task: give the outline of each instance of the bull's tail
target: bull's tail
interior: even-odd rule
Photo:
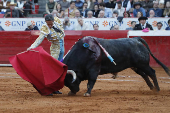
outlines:
[[[150,50],[148,45],[146,41],[140,37],[133,37],[138,40],[144,44],[148,50],[150,54],[160,66],[162,66],[166,73],[170,76],[170,70],[167,68],[169,67],[167,67],[154,56]]]

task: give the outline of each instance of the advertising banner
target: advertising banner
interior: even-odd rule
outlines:
[[[40,29],[43,24],[45,23],[45,19],[43,18],[0,18],[0,24],[5,31],[24,31],[27,27],[27,22],[32,22],[33,25],[35,25]],[[86,24],[87,22],[91,30],[93,30],[93,24],[98,24],[99,26],[99,30],[110,30],[111,27],[115,25],[119,25],[119,29],[122,30],[126,30],[126,28],[130,27],[132,21],[136,21],[138,25],[138,18],[122,18],[124,19],[120,22],[118,22],[118,20],[114,18],[85,18],[83,19]],[[158,28],[156,26],[157,22],[162,22],[163,26],[162,28],[164,29],[168,26],[168,22],[167,22],[169,18],[149,18],[147,21],[148,23],[152,25],[153,29],[154,29]],[[70,19],[71,25],[72,23],[75,27],[78,24],[77,19]],[[65,19],[61,19],[62,22]]]

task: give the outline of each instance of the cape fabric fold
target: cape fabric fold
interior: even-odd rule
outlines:
[[[30,51],[25,51],[9,58],[9,60],[13,67],[15,69],[19,76],[20,76],[25,80],[31,83],[38,92],[42,95],[46,95],[50,94],[55,91],[57,91],[64,87],[64,81],[67,71],[67,66],[54,58],[50,55],[49,55],[41,46],[34,49],[28,50]]]

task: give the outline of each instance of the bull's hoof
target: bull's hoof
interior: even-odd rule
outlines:
[[[117,78],[118,73],[113,73],[113,74],[112,78],[115,79]]]
[[[155,94],[158,94],[159,92],[159,90],[154,87],[152,90]]]
[[[75,96],[77,94],[70,91],[68,94],[68,96]]]
[[[117,76],[113,75],[112,78],[115,79],[116,79]]]
[[[88,93],[86,93],[85,92],[84,97],[90,97],[92,95]]]

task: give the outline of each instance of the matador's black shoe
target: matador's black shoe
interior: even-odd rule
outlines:
[[[52,92],[51,94],[45,96],[53,96]]]
[[[62,92],[58,91],[54,91],[53,94],[62,94]]]

